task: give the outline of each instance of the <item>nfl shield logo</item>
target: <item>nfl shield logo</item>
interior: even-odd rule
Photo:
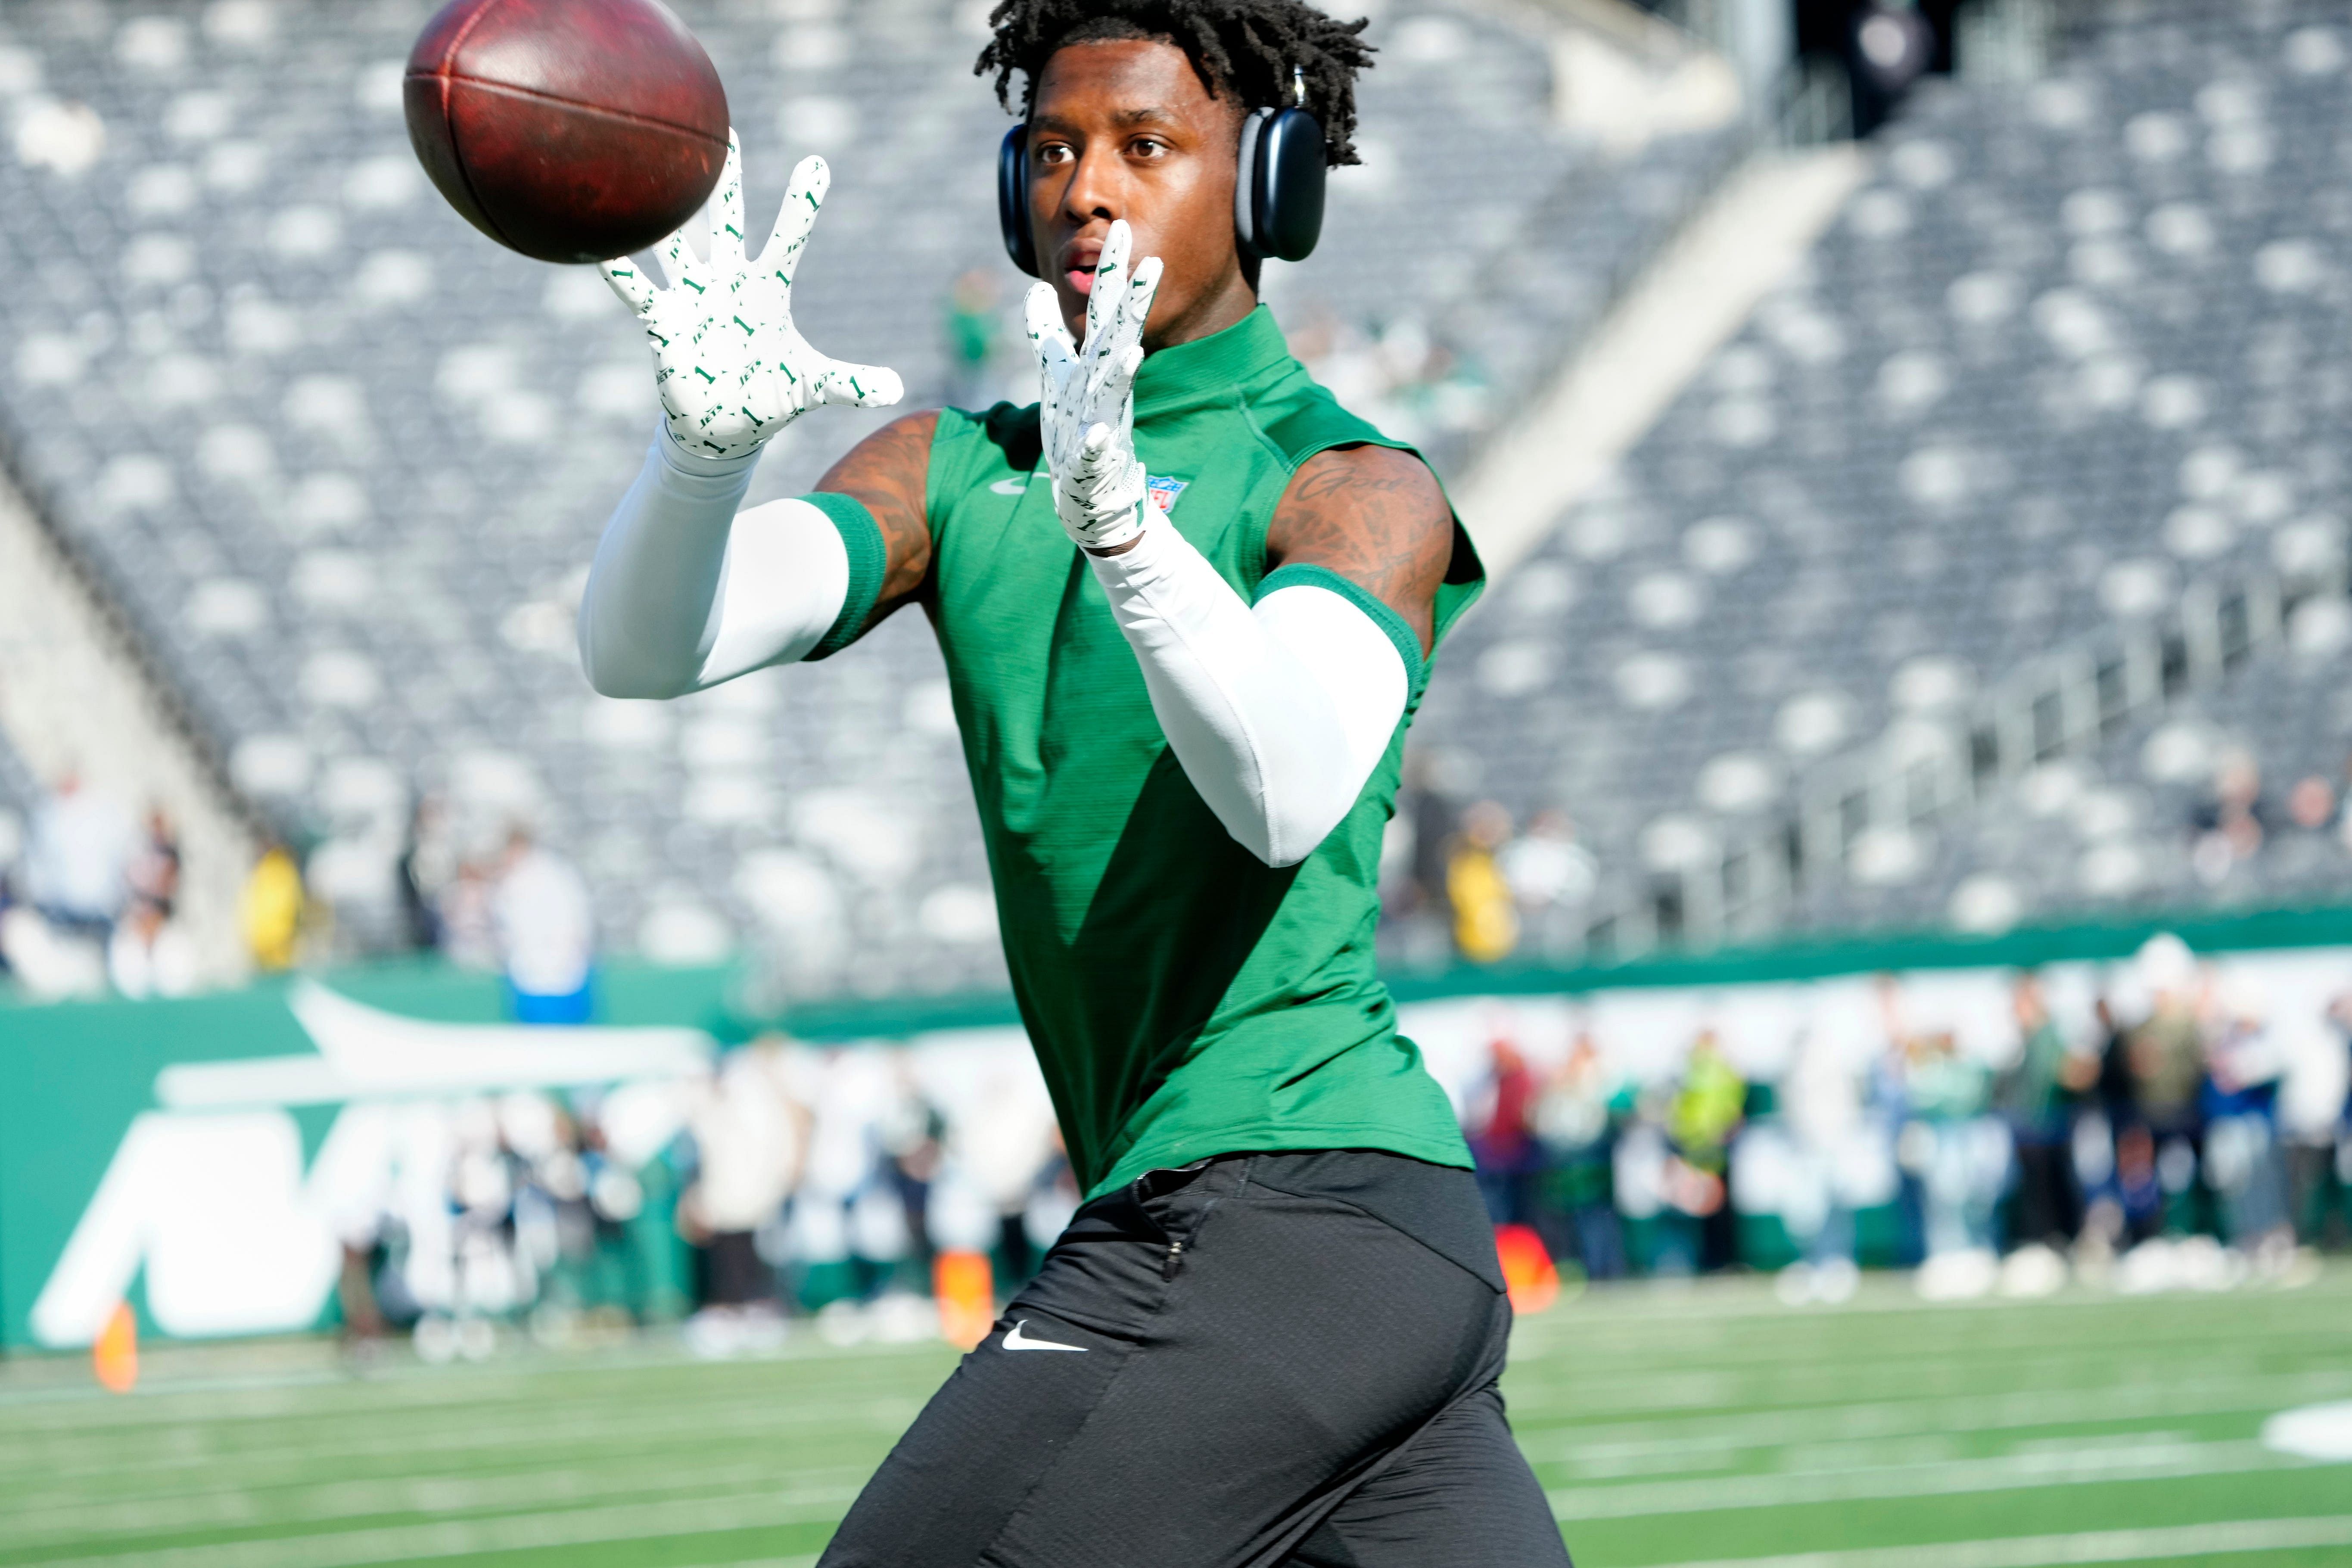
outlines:
[[[1162,516],[1169,516],[1179,496],[1187,488],[1189,481],[1165,477],[1147,476],[1147,488],[1150,503]]]

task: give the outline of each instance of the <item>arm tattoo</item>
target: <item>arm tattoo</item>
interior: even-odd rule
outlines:
[[[1396,610],[1414,630],[1426,654],[1433,639],[1434,596],[1452,559],[1454,517],[1432,472],[1412,454],[1378,447],[1349,447],[1318,453],[1298,469],[1280,502],[1267,537],[1268,568],[1289,563],[1318,563],[1350,580]]]
[[[926,411],[896,419],[859,443],[827,471],[817,483],[818,491],[849,495],[866,506],[877,523],[886,545],[886,571],[880,596],[867,622],[869,628],[916,595],[926,583],[932,557],[927,517],[928,462],[939,416]]]

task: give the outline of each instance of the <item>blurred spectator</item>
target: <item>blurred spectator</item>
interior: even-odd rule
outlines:
[[[1528,1223],[1530,1218],[1527,1187],[1535,1172],[1538,1145],[1534,1137],[1533,1116],[1538,1092],[1538,1080],[1515,1043],[1498,1034],[1488,1045],[1489,1071],[1470,1111],[1468,1139],[1476,1164],[1477,1180],[1491,1218],[1497,1225]]]
[[[2276,1107],[2284,1064],[2264,1019],[2263,998],[2242,981],[2215,987],[2206,1075],[2200,1100],[2202,1175],[2219,1203],[2223,1238],[2250,1256],[2273,1256],[2293,1246],[2284,1155],[2278,1134]]]
[[[948,302],[947,327],[950,380],[947,401],[950,405],[971,409],[983,408],[991,400],[989,372],[1000,328],[998,294],[993,271],[977,268],[961,273],[953,283]]]
[[[2294,827],[2308,833],[2322,833],[2336,823],[2337,801],[2333,788],[2324,777],[2313,773],[2299,780],[2289,793],[2287,803],[2287,817]]]
[[[2186,1199],[2196,1179],[2203,1131],[2199,1101],[2205,1073],[2204,1031],[2199,1014],[2200,979],[2194,956],[2179,939],[2167,935],[2151,939],[2136,957],[2135,967],[2147,1000],[2146,1016],[2126,1030],[2123,1042],[2129,1090],[2129,1124],[2118,1140],[2119,1161],[2136,1191],[2126,1194],[2128,1212],[2137,1195],[2142,1225],[2157,1217],[2170,1227],[2189,1224],[2186,1212],[2157,1216],[2147,1211],[2150,1196],[2161,1209],[2168,1198]],[[2147,1192],[2147,1177],[2155,1177],[2163,1197]],[[2127,1142],[2131,1157],[2122,1157]]]
[[[782,1319],[775,1270],[761,1255],[757,1233],[779,1221],[785,1199],[798,1183],[808,1143],[809,1113],[790,1093],[787,1065],[776,1042],[756,1043],[729,1055],[698,1098],[690,1122],[698,1156],[697,1173],[678,1206],[680,1231],[704,1253],[705,1285],[701,1307],[688,1325],[688,1342],[701,1354],[719,1354],[766,1346],[782,1335]]]
[[[1858,1282],[1854,1218],[1857,1147],[1879,1130],[1864,1121],[1861,1080],[1839,1037],[1825,1028],[1808,1029],[1779,1089],[1779,1110],[1791,1146],[1790,1192],[1780,1213],[1799,1258],[1779,1285],[1784,1299],[1842,1301],[1851,1297]]]
[[[1728,1200],[1727,1179],[1730,1144],[1744,1118],[1748,1085],[1725,1056],[1716,1032],[1704,1028],[1694,1039],[1669,1106],[1665,1126],[1681,1169],[1672,1173],[1667,1191],[1668,1203],[1697,1223],[1698,1243],[1696,1264],[1704,1272],[1728,1267],[1738,1257],[1737,1220]]]
[[[1508,811],[1496,802],[1484,801],[1466,809],[1446,858],[1445,886],[1452,911],[1455,947],[1471,963],[1492,963],[1509,956],[1519,941],[1519,923],[1510,888],[1500,868],[1498,856],[1509,839],[1511,822]]]
[[[2270,810],[2262,796],[2260,768],[2250,752],[2235,752],[2224,758],[2217,770],[2210,799],[2197,808],[2190,820],[2195,836],[2190,858],[2196,873],[2209,886],[2220,886],[2238,866],[2252,860],[2261,851],[2270,826]]]
[[[2343,868],[2343,849],[2336,833],[2338,803],[2333,788],[2326,778],[2314,774],[2300,779],[2286,795],[2285,823],[2273,846],[2273,877],[2293,884],[2306,884],[2339,874]]]
[[[427,952],[443,946],[442,896],[457,876],[457,857],[446,810],[438,796],[421,796],[411,816],[398,861],[399,896],[405,937],[411,948]]]
[[[2336,792],[2338,808],[2335,823],[2336,833],[2339,843],[2347,853],[2352,853],[2352,758],[2347,758],[2344,770],[2344,781]]]
[[[282,971],[292,967],[298,957],[307,905],[301,873],[291,850],[282,842],[269,842],[249,874],[240,898],[239,920],[247,952],[257,967],[266,971]]]
[[[1574,826],[1565,813],[1552,807],[1537,812],[1524,834],[1505,847],[1496,863],[1515,900],[1528,947],[1547,960],[1572,958],[1581,951],[1588,917],[1588,905],[1597,885],[1598,867],[1592,854],[1578,842]]]
[[[500,969],[503,952],[495,917],[496,880],[482,860],[468,856],[458,860],[448,881],[441,888],[436,907],[441,955],[460,967],[493,971]]]
[[[2072,1168],[2074,1100],[2096,1083],[2096,1058],[2074,1049],[2053,1017],[2040,975],[2028,973],[2018,977],[2012,991],[2012,1009],[2021,1041],[2019,1059],[2000,1079],[1995,1099],[2011,1131],[2017,1163],[2017,1189],[2011,1240],[2017,1245],[2041,1245],[2055,1250],[2068,1247],[2081,1224],[2081,1201]]]
[[[1534,1125],[1542,1155],[1541,1199],[1535,1223],[1555,1257],[1575,1256],[1590,1279],[1622,1278],[1627,1268],[1624,1242],[1612,1193],[1613,1126],[1628,1107],[1621,1102],[1622,1089],[1612,1083],[1590,1029],[1579,1031],[1565,1062],[1546,1082],[1535,1108]],[[1565,1233],[1556,1223],[1566,1220]]]
[[[488,903],[518,1023],[583,1025],[590,1019],[594,929],[593,904],[585,883],[566,860],[535,843],[528,830],[518,826],[509,832],[501,872]]]
[[[1997,1270],[1993,1219],[2011,1155],[2007,1130],[1990,1114],[1990,1073],[1984,1065],[1963,1055],[1948,1029],[1909,1033],[1902,1042],[1909,1124],[1904,1133],[1906,1163],[1918,1177],[1922,1204],[1921,1293],[1933,1299],[1978,1295],[1991,1288]]]
[[[142,837],[128,868],[128,886],[132,896],[156,906],[168,917],[173,910],[181,879],[183,858],[176,831],[161,806],[149,808]]]
[[[183,996],[196,990],[200,963],[193,942],[163,903],[143,896],[136,897],[115,927],[107,948],[108,978],[115,990],[128,998]]]
[[[119,805],[87,786],[76,770],[61,774],[50,795],[34,809],[24,869],[26,900],[60,932],[102,943],[128,897],[138,837],[131,820]]]

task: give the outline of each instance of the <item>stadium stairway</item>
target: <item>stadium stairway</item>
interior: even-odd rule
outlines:
[[[28,818],[47,785],[69,770],[131,812],[160,806],[178,832],[182,857],[180,908],[207,982],[231,983],[246,971],[236,920],[237,900],[256,851],[255,831],[205,747],[170,702],[171,687],[141,663],[137,646],[16,488],[0,478],[0,805]]]

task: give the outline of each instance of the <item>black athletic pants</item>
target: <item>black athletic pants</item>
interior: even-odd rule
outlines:
[[[1181,1171],[1155,1172],[1081,1208],[1034,1280],[931,1401],[866,1489],[820,1562],[821,1568],[1564,1568],[1569,1560],[1543,1493],[1509,1434],[1498,1389],[1510,1320],[1486,1216],[1471,1174],[1387,1153],[1343,1151],[1227,1156]]]

